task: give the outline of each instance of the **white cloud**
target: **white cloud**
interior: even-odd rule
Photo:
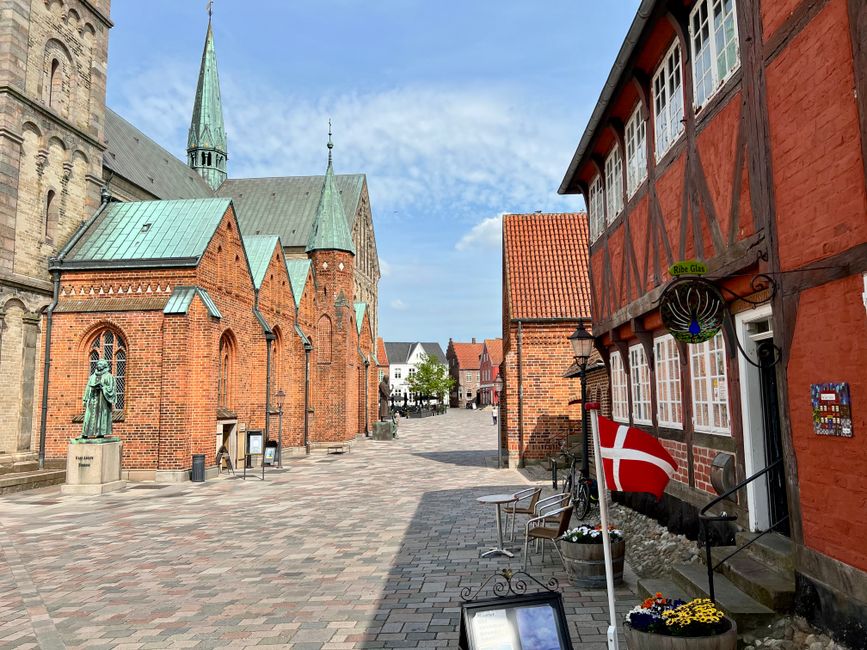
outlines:
[[[380,272],[382,277],[387,277],[391,276],[392,272],[392,268],[391,264],[384,259],[380,257],[379,262]]]
[[[455,245],[455,249],[459,251],[464,251],[468,249],[487,248],[499,249],[502,244],[502,221],[503,213],[495,217],[487,218],[474,226],[469,232],[465,233]]]
[[[408,307],[402,300],[398,299],[394,299],[390,302],[390,306],[395,310],[400,311],[407,311]]]

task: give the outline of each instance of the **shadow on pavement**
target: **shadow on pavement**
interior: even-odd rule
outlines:
[[[486,467],[486,457],[491,455],[491,450],[471,450],[468,451],[428,452],[414,452],[413,455],[437,462],[459,466],[470,467]]]

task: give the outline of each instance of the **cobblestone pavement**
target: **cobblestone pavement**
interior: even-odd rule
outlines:
[[[502,567],[520,568],[520,540],[515,541],[516,558],[479,559],[495,538],[494,507],[477,504],[475,496],[518,490],[528,484],[519,472],[496,469],[495,435],[488,413],[454,410],[443,417],[401,421],[399,440],[358,442],[348,454],[287,460],[285,470],[268,470],[265,481],[228,479],[168,486],[140,484],[100,497],[61,497],[58,487],[0,498],[0,648],[153,648],[282,647],[318,649],[410,647],[457,648],[461,587],[476,586]],[[530,572],[546,581],[552,575],[561,580],[572,640],[577,648],[603,648],[607,624],[605,591],[579,591],[569,585],[562,567],[547,553],[544,566],[534,553]],[[618,601],[625,612],[636,598],[624,587]]]

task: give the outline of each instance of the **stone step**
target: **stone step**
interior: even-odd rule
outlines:
[[[763,562],[782,571],[794,572],[794,546],[790,538],[775,532],[764,534],[745,531],[736,533],[736,542],[739,547],[752,540],[756,540],[744,550]]]
[[[735,555],[724,562],[717,570],[743,591],[769,608],[782,612],[789,611],[794,603],[795,586],[794,573],[779,570],[742,549]],[[712,559],[715,565],[739,547],[732,546],[721,546],[712,548]]]
[[[656,593],[662,593],[665,598],[685,600],[690,600],[689,596],[680,586],[670,579],[660,578],[643,578],[638,580],[638,594],[641,599],[655,597]]]
[[[38,469],[38,461],[35,459],[19,459],[14,461],[10,458],[6,459],[0,459],[0,476],[13,473],[30,472]]]
[[[760,603],[741,590],[723,575],[715,573],[714,580],[716,604],[729,616],[736,621],[739,633],[773,623],[776,617],[775,611]],[[672,579],[691,597],[709,598],[707,571],[705,566],[701,564],[695,564],[689,565],[681,564],[672,566]]]
[[[0,495],[13,493],[60,484],[65,481],[66,469],[46,469],[26,472],[16,472],[0,475]]]

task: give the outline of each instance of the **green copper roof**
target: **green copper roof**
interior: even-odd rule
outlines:
[[[221,314],[207,291],[199,287],[193,286],[176,286],[162,313],[169,315],[174,314],[187,314],[194,297],[198,295],[202,301],[208,312],[212,317],[221,318]]]
[[[367,308],[367,304],[362,302],[354,302],[357,331],[360,336],[362,329],[362,325],[364,316]]]
[[[64,265],[84,267],[107,265],[115,268],[140,267],[149,261],[160,260],[161,265],[196,265],[231,203],[231,199],[222,198],[195,199],[112,203],[107,206],[75,244],[64,259]]]
[[[244,246],[250,266],[254,285],[256,289],[260,288],[265,276],[270,261],[273,253],[279,242],[278,237],[271,235],[257,235],[252,236],[243,236],[243,242]]]
[[[286,266],[289,276],[296,307],[300,306],[300,303],[308,276],[311,264],[311,260],[307,259],[285,259]]]
[[[355,251],[341,197],[335,182],[331,151],[333,146],[329,132],[328,150],[329,148],[328,164],[317,210],[306,251],[325,250],[339,250],[349,252],[354,255]]]
[[[227,153],[227,144],[222,112],[220,89],[212,28],[209,22],[202,58],[190,130],[188,140],[188,149],[196,148],[213,149]]]

